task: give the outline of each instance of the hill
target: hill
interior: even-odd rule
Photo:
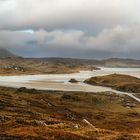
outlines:
[[[0,58],[6,58],[11,57],[15,57],[17,55],[15,55],[6,49],[2,48],[0,48]]]
[[[104,60],[89,59],[85,59],[67,58],[59,58],[55,57],[47,58],[28,58],[18,57],[14,54],[7,50],[2,48],[0,48],[0,74],[3,75],[3,74],[8,75],[30,74],[45,74],[52,73],[50,74],[71,73],[75,73],[80,71],[89,70],[99,70],[98,66],[99,67],[140,67],[140,60],[128,59],[113,58]]]
[[[140,93],[140,79],[138,78],[127,75],[117,74],[110,74],[112,75],[103,76],[93,77],[86,80],[85,79],[85,83],[93,85],[104,86],[110,87],[114,89],[127,92]]]
[[[102,64],[107,67],[140,67],[140,60],[130,59],[115,58],[109,58],[111,59],[102,60]]]

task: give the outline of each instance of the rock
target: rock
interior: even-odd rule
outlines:
[[[78,96],[73,95],[69,95],[65,94],[64,95],[63,94],[61,98],[64,99],[74,101],[79,101],[80,100]]]
[[[77,124],[75,124],[74,128],[77,129],[79,129],[79,125]]]
[[[130,103],[126,103],[126,107],[132,108],[136,106],[136,104]]]
[[[90,126],[90,127],[94,128],[96,127],[92,125],[88,120],[84,119],[83,118],[83,122],[84,122]]]
[[[79,82],[75,79],[73,78],[68,81],[71,83],[75,83]]]
[[[9,64],[11,65],[7,65],[0,67],[6,70],[14,70],[18,71],[25,72],[25,68],[19,65],[13,64]]]
[[[16,93],[39,93],[36,89],[32,88],[34,89],[27,89],[26,87],[22,87],[18,89],[17,88]]]

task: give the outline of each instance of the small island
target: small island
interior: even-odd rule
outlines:
[[[68,81],[71,83],[77,83],[79,82],[75,79],[73,78]]]

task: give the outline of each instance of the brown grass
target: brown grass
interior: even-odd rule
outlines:
[[[138,78],[127,75],[115,74],[110,74],[112,75],[103,76],[93,77],[89,79],[85,80],[85,84],[86,83],[94,85],[105,86],[109,87],[122,91],[136,93],[140,93],[140,79]]]
[[[91,66],[92,66],[92,70],[95,69],[96,69],[90,61],[89,62],[82,60],[65,59],[53,58],[52,59],[46,58],[34,58],[36,59],[28,58],[7,58],[3,59],[0,59],[0,75],[11,75],[36,74],[47,74],[51,73],[55,74],[55,73],[59,74],[68,73],[73,73],[78,72],[81,70],[91,70]],[[18,66],[24,69],[23,70],[22,72],[20,69],[9,68],[9,66]],[[8,65],[8,69],[7,67]]]
[[[39,91],[26,89],[22,90],[10,88],[0,87],[0,138],[23,139],[32,139],[73,140],[92,140],[96,139],[101,140],[106,139],[104,140],[122,139],[122,138],[135,140],[140,139],[140,105],[127,96],[121,96],[114,94],[102,93],[98,94],[94,93],[74,92],[50,91]],[[84,118],[91,123],[95,127],[92,127],[83,121]],[[130,104],[135,104],[135,106],[131,107],[128,106],[128,102]]]

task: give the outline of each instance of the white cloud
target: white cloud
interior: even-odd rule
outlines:
[[[103,28],[106,27],[116,26],[116,24],[130,24],[135,22],[139,22],[139,15],[138,13],[140,12],[139,8],[140,2],[139,0],[133,0],[135,1],[129,0],[105,0],[68,0],[70,1],[62,0],[7,0],[5,1],[0,1],[0,19],[2,19],[0,24],[0,28],[2,29],[23,28],[28,28],[37,29],[44,28],[48,30],[50,29],[51,30],[59,28],[85,28],[85,30],[87,26],[93,27],[95,29],[101,27]]]

